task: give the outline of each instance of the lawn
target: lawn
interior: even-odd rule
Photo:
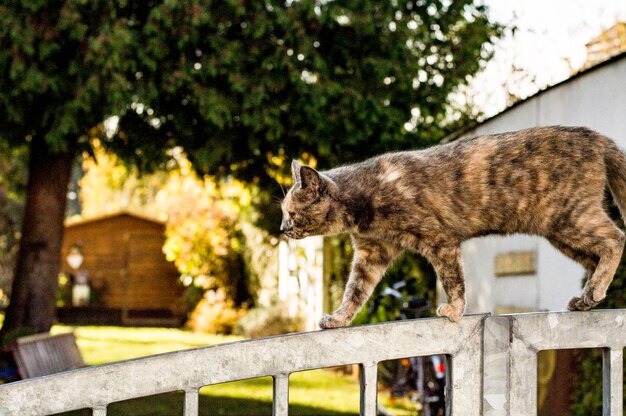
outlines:
[[[77,337],[79,347],[87,363],[93,365],[184,349],[235,341],[243,339],[235,336],[221,336],[198,334],[176,329],[153,328],[87,327],[55,326],[51,332],[56,333],[74,330]],[[290,415],[355,415],[359,413],[359,386],[357,380],[328,370],[315,370],[307,372],[295,373],[290,376]],[[200,391],[200,415],[272,415],[272,379],[268,377],[261,378],[204,387]],[[151,415],[159,416],[182,415],[183,394],[177,392],[111,404],[108,410],[109,415]],[[65,413],[65,415],[89,415],[89,411]]]

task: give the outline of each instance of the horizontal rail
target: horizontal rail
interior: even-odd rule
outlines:
[[[274,412],[279,415],[287,414],[288,390],[288,373],[351,364],[363,364],[370,367],[381,361],[416,356],[446,354],[452,358],[451,403],[451,415],[480,416],[482,380],[482,327],[487,315],[471,315],[463,318],[458,325],[443,318],[434,318],[394,322],[295,334],[251,340],[181,351],[77,370],[0,386],[0,414],[28,416],[43,415],[84,408],[98,409],[97,414],[106,414],[106,406],[114,402],[162,393],[182,390],[186,392],[185,414],[197,414],[197,389],[203,386],[265,376],[273,376],[275,396]],[[362,414],[372,414],[372,404],[375,400],[374,373],[369,369],[364,372],[362,388]]]
[[[588,312],[553,312],[494,316],[480,315],[465,316],[458,325],[442,318],[422,319],[286,335],[187,350],[72,371],[0,386],[0,415],[42,415],[91,407],[95,416],[106,416],[108,403],[175,391],[185,391],[184,416],[198,416],[198,388],[208,385],[272,375],[274,381],[273,414],[277,416],[288,415],[289,405],[289,373],[350,364],[360,364],[361,415],[375,416],[377,407],[377,365],[382,361],[408,357],[441,354],[449,355],[446,401],[448,416],[524,416],[537,414],[537,352],[546,349],[603,348],[603,416],[623,416],[623,363],[626,340],[626,310],[600,310]]]

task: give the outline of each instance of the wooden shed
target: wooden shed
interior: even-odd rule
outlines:
[[[163,223],[155,220],[124,212],[90,219],[67,223],[62,246],[62,266],[61,271],[67,275],[77,275],[66,260],[73,246],[78,245],[84,260],[78,270],[88,276],[93,300],[89,305],[78,307],[66,306],[58,310],[58,317],[61,322],[73,321],[83,323],[114,323],[118,320],[123,324],[173,324],[180,321],[183,289],[178,282],[179,273],[173,264],[167,261],[162,249],[165,240]]]

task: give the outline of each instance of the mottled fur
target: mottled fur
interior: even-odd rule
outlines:
[[[437,313],[457,322],[465,310],[464,283],[459,244],[470,238],[492,234],[526,233],[545,237],[562,252],[586,267],[589,277],[580,298],[573,298],[568,305],[569,310],[588,310],[603,300],[622,255],[624,235],[608,217],[603,207],[604,191],[608,186],[622,214],[626,214],[626,157],[611,140],[589,129],[556,126],[471,138],[422,150],[386,154],[355,164],[320,173],[295,161],[292,165],[295,185],[288,192],[283,202],[283,220],[281,228],[288,237],[301,238],[312,235],[343,233],[351,233],[355,252],[353,263],[341,306],[331,315],[324,316],[319,324],[323,328],[341,327],[348,324],[370,296],[390,262],[405,249],[418,251],[432,263],[447,295],[448,302],[440,306]]]

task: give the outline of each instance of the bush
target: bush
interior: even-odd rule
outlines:
[[[250,310],[244,318],[240,320],[236,332],[250,338],[258,338],[283,334],[301,331],[303,328],[303,322],[302,318],[298,316],[294,317],[289,316],[287,309],[284,305],[279,304],[268,308],[257,308]]]
[[[235,308],[233,301],[227,298],[223,289],[207,290],[190,315],[187,326],[195,332],[199,332],[228,335],[232,334],[237,325],[238,321],[246,315],[246,308]]]

